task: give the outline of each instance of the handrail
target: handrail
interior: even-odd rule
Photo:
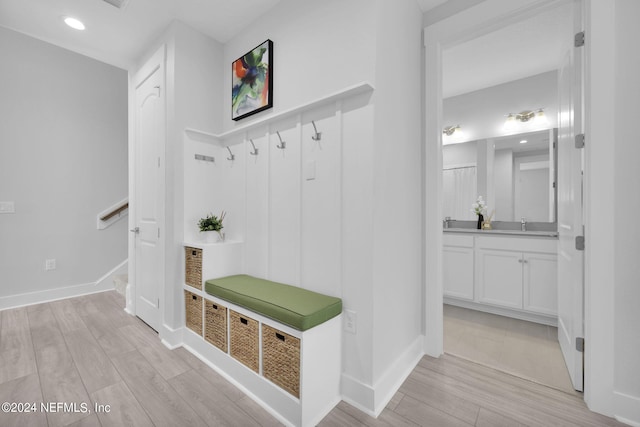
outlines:
[[[124,198],[96,215],[97,229],[102,230],[106,229],[120,220],[127,217],[129,208],[129,198]]]
[[[113,217],[128,209],[129,205],[128,201],[116,208],[111,211],[103,216],[99,217],[101,221],[107,221]]]

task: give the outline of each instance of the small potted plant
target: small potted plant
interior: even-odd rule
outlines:
[[[208,242],[223,241],[224,243],[225,238],[225,234],[221,231],[223,228],[223,221],[226,214],[223,210],[219,216],[210,214],[204,218],[201,218],[198,223],[200,231],[205,233],[205,240]]]

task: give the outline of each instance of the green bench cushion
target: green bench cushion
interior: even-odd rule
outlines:
[[[304,331],[320,324],[340,314],[342,310],[342,302],[340,298],[332,297],[296,287],[253,277],[248,275],[236,275],[215,279],[206,280],[205,291],[209,294],[230,302],[270,318],[300,331]]]

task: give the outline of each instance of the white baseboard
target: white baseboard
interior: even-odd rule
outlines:
[[[633,396],[619,392],[614,392],[614,411],[616,420],[634,427],[640,427],[640,397]]]
[[[15,295],[0,297],[0,310],[20,307],[49,302],[89,294],[102,292],[114,289],[113,280],[113,276],[127,271],[127,266],[128,260],[125,260],[94,282],[51,289],[26,293]]]
[[[341,386],[342,400],[350,405],[372,417],[376,417],[374,409],[375,405],[375,391],[373,387],[362,382],[348,375],[343,373],[341,377]]]
[[[169,349],[172,350],[183,346],[183,332],[184,328],[181,327],[176,329],[171,328],[165,324],[163,324],[159,335],[161,339],[162,344]]]
[[[379,416],[405,380],[409,376],[424,354],[423,350],[424,336],[418,336],[410,346],[405,351],[384,373],[373,386],[365,384],[345,374],[342,375],[342,397],[345,402],[365,413],[375,418]]]
[[[556,327],[558,326],[557,316],[552,316],[527,312],[489,305],[487,304],[473,302],[445,296],[442,301],[447,304],[459,307],[466,308],[503,316]]]

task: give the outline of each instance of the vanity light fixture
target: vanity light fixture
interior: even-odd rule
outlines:
[[[82,31],[86,28],[83,22],[75,18],[67,16],[68,17],[64,17],[64,20],[65,24],[74,29]]]
[[[454,125],[456,126],[448,126],[443,129],[443,134],[447,136],[451,136],[461,131],[461,129],[459,125]]]
[[[534,112],[529,110],[525,110],[515,115],[515,117],[516,121],[523,122],[527,122],[534,118],[537,114]]]
[[[504,127],[505,131],[511,131],[515,129],[517,123],[525,123],[530,122],[535,123],[538,125],[544,125],[548,124],[543,108],[541,108],[536,111],[528,110],[524,110],[516,114],[512,113],[509,113],[505,122]]]
[[[539,109],[536,113],[536,119],[535,117],[536,123],[537,123],[541,125],[548,125],[548,120],[545,113],[543,109]]]
[[[518,143],[523,144],[525,144],[529,141],[525,140],[522,140]]]

